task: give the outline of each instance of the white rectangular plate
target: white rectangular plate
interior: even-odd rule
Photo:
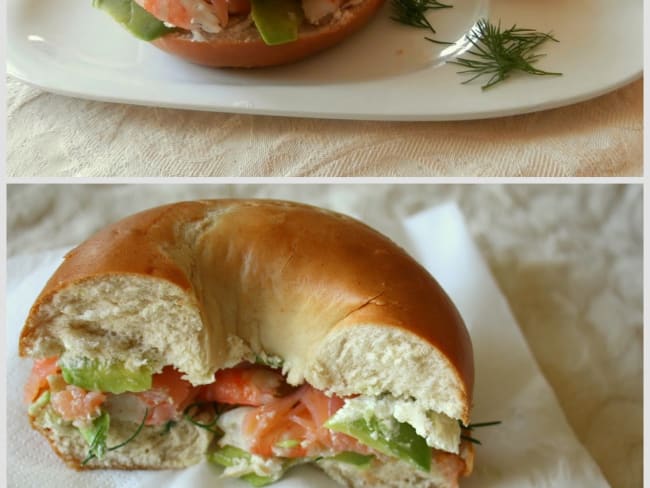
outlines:
[[[495,117],[541,110],[578,102],[620,87],[642,75],[643,1],[635,0],[450,0],[454,8],[435,11],[428,17],[438,30],[437,39],[453,41],[461,39],[479,18],[487,16],[494,22],[501,21],[504,28],[515,24],[555,34],[560,43],[546,43],[540,50],[548,55],[539,62],[540,69],[563,72],[560,77],[515,76],[503,84],[482,92],[479,81],[463,86],[458,66],[445,63],[450,53],[424,39],[426,32],[392,22],[389,0],[371,23],[361,32],[331,50],[297,64],[264,70],[216,70],[188,64],[132,37],[103,12],[91,8],[91,0],[59,0],[50,3],[33,0],[8,0],[7,63],[9,74],[46,90],[76,97],[135,104],[214,111],[311,117],[380,120],[456,120]]]

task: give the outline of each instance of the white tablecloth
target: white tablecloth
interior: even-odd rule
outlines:
[[[643,133],[643,81],[639,80],[610,94],[576,105],[533,114],[478,121],[454,122],[361,122],[209,113],[114,104],[82,100],[47,93],[8,78],[8,128],[7,173],[11,176],[614,176],[642,175]]]

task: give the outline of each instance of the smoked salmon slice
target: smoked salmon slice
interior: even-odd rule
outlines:
[[[145,425],[161,425],[172,420],[179,420],[184,410],[193,403],[215,403],[232,406],[255,406],[246,416],[243,423],[243,434],[251,440],[250,452],[265,457],[279,456],[293,458],[350,451],[366,454],[372,453],[369,448],[347,435],[335,432],[322,426],[345,403],[343,399],[335,395],[329,396],[307,384],[297,387],[289,386],[279,371],[263,365],[244,363],[235,367],[218,371],[212,384],[195,387],[182,378],[182,374],[171,366],[167,366],[159,373],[153,375],[151,390],[134,394],[149,408]],[[54,409],[66,420],[90,419],[100,414],[100,407],[107,397],[103,392],[87,391],[77,386],[64,384],[55,356],[35,362],[25,390],[25,401],[31,403],[44,390],[49,388],[52,392],[51,402]]]
[[[47,377],[51,375],[55,375],[59,373],[60,369],[58,365],[58,356],[37,360],[33,364],[31,372],[24,389],[24,400],[26,404],[30,404],[38,397],[42,390],[47,389],[48,385]]]
[[[182,378],[182,374],[171,366],[165,366],[161,372],[153,375],[152,380],[152,389],[138,394],[138,398],[146,404],[149,410],[145,423],[147,425],[160,425],[171,420],[177,420],[183,411],[193,400],[199,390],[190,383]]]
[[[281,373],[268,367],[254,364],[243,364],[235,367],[218,371],[215,375],[214,383],[204,386],[199,396],[202,401],[213,402],[231,405],[250,406],[259,406],[274,401],[277,397],[282,395],[282,390],[287,390],[288,388]]]
[[[303,385],[293,393],[257,408],[246,415],[243,427],[244,434],[251,439],[250,452],[265,457],[279,456],[291,458],[320,455],[326,452],[333,453],[352,451],[368,455],[371,451],[352,437],[328,429],[322,425],[344,404],[343,400],[335,395],[328,396],[309,385]]]

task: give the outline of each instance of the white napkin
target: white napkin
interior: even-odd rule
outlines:
[[[476,448],[475,474],[462,482],[463,488],[482,487],[564,487],[587,486],[594,488],[609,486],[593,461],[571,431],[552,390],[539,370],[504,299],[469,234],[460,211],[455,205],[449,204],[431,209],[406,219],[403,223],[407,250],[433,274],[456,304],[470,331],[474,345],[476,380],[472,418],[474,422],[502,420],[502,425],[475,430],[473,435],[483,443]],[[21,390],[30,370],[30,362],[17,357],[17,341],[23,321],[34,299],[58,264],[66,250],[57,250],[46,253],[12,258],[8,264],[7,298],[8,310],[8,395],[7,406],[8,428],[8,484],[13,487],[59,486],[172,488],[189,487],[243,487],[248,485],[235,480],[221,480],[212,467],[205,463],[180,471],[145,472],[95,471],[78,473],[67,468],[51,451],[45,440],[29,427]],[[290,472],[287,477],[275,485],[281,488],[305,486],[316,487],[336,487],[335,483],[313,467],[301,467]]]

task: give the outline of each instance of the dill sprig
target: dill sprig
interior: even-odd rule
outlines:
[[[444,4],[436,0],[392,0],[393,15],[391,19],[403,24],[419,28],[427,29],[436,34],[435,30],[425,15],[428,10],[452,8],[452,5]]]
[[[160,431],[160,435],[166,435],[170,433],[172,427],[174,427],[177,423],[177,421],[173,420],[169,420],[165,425],[161,432]]]
[[[503,422],[501,421],[491,421],[487,422],[475,423],[471,423],[467,426],[462,427],[470,431],[476,428],[499,425]]]
[[[120,444],[108,448],[104,447],[102,449],[98,449],[98,445],[105,442],[106,431],[108,427],[107,425],[105,430],[101,429],[96,433],[94,438],[90,445],[89,453],[85,459],[80,463],[84,465],[94,458],[103,456],[104,451],[113,451],[119,449],[132,441],[141,431],[145,424],[146,419],[148,415],[148,408],[145,408],[145,412],[141,422],[133,434]]]
[[[148,409],[145,409],[145,412],[142,420],[138,427],[131,436],[121,443],[115,446],[111,447],[106,450],[111,451],[113,451],[118,449],[122,447],[131,442],[134,438],[138,436],[145,424],[146,419],[148,415]]]
[[[465,427],[459,420],[459,424],[462,429],[468,431],[472,431],[473,429],[478,428],[498,425],[502,423],[501,421],[493,421],[477,423],[471,423]],[[483,444],[477,439],[468,435],[460,435],[461,439],[480,445]]]
[[[480,77],[490,76],[486,84],[482,86],[483,91],[509,78],[512,73],[518,71],[534,75],[547,76],[547,75],[558,76],[562,73],[544,71],[532,65],[545,55],[533,52],[546,41],[559,42],[549,33],[543,33],[532,29],[520,28],[515,25],[508,29],[502,30],[500,21],[496,26],[485,19],[481,19],[467,38],[473,47],[467,52],[475,58],[459,58],[449,62],[467,68],[458,72],[461,74],[472,74],[471,78],[464,80],[463,84],[469,83]]]
[[[479,440],[474,438],[470,436],[465,435],[461,435],[460,438],[467,441],[480,445],[482,445],[482,444]]]
[[[216,403],[212,402],[197,402],[199,403],[194,403],[186,407],[183,413],[185,419],[189,422],[196,426],[218,435],[223,434],[219,428],[216,425],[219,418],[219,411]],[[201,423],[195,419],[196,415],[202,411],[202,407],[208,403],[212,406],[215,416],[209,423]],[[194,414],[190,413],[194,410]]]

